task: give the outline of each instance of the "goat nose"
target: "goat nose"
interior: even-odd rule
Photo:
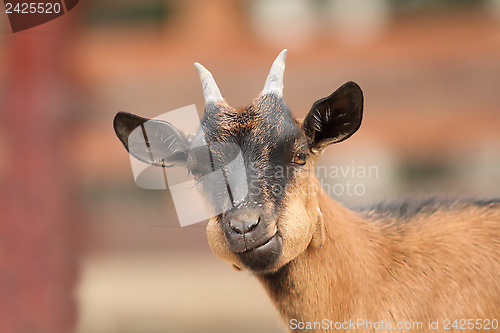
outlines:
[[[253,212],[241,212],[241,213],[233,215],[230,220],[229,225],[231,229],[240,234],[246,233],[250,231],[255,227],[256,227],[260,220],[260,214]]]

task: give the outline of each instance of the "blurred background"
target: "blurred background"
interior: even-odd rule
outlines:
[[[358,133],[346,142],[328,148],[317,171],[324,186],[335,199],[347,205],[366,205],[410,194],[440,193],[488,198],[500,196],[500,6],[499,0],[138,0],[86,0],[64,16],[36,28],[12,34],[6,15],[1,14],[0,44],[0,332],[154,333],[162,332],[284,332],[276,311],[255,278],[245,272],[237,272],[212,254],[205,239],[205,222],[181,229],[168,191],[143,190],[135,185],[128,155],[114,134],[111,120],[119,110],[151,117],[194,103],[201,115],[204,105],[202,90],[193,62],[199,61],[212,72],[227,102],[236,107],[248,104],[261,90],[272,62],[282,48],[288,48],[284,98],[296,116],[304,117],[314,101],[330,94],[348,80],[356,81],[365,93],[364,121]]]

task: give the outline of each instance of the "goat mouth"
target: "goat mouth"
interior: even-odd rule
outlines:
[[[244,265],[248,267],[251,270],[257,273],[265,273],[270,271],[274,269],[274,265],[278,260],[281,254],[282,242],[283,242],[282,237],[277,231],[268,241],[261,245],[252,249],[240,253],[236,253]]]

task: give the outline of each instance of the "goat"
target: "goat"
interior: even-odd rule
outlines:
[[[355,133],[361,125],[363,106],[363,92],[355,82],[347,82],[330,95],[315,102],[304,120],[294,119],[283,99],[283,76],[287,50],[283,50],[273,63],[263,90],[246,108],[234,109],[224,100],[210,72],[196,62],[203,86],[205,101],[205,111],[198,135],[185,134],[166,122],[155,121],[156,130],[148,138],[149,142],[162,147],[161,159],[154,159],[144,147],[128,142],[130,133],[149,119],[121,112],[114,119],[115,132],[130,154],[147,163],[155,165],[186,167],[196,179],[207,173],[207,166],[190,146],[202,136],[207,147],[219,142],[233,143],[240,147],[246,166],[246,180],[251,191],[239,202],[231,202],[228,210],[209,219],[207,234],[209,244],[216,256],[240,269],[250,270],[262,284],[291,331],[329,332],[341,329],[347,332],[416,331],[460,331],[465,328],[470,332],[497,329],[500,318],[500,201],[456,200],[437,197],[404,200],[363,209],[349,209],[336,202],[323,191],[313,171],[315,163],[328,145],[341,142]],[[212,149],[211,164],[225,165],[230,159],[222,149]],[[201,185],[208,206],[221,206],[221,197]],[[282,170],[274,174],[268,170]]]

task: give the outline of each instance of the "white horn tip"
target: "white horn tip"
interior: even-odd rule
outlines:
[[[274,61],[268,76],[266,80],[264,88],[261,94],[264,95],[264,94],[273,93],[281,97],[283,96],[283,79],[285,67],[285,62],[287,53],[287,49],[283,49]]]
[[[201,74],[204,71],[209,71],[206,68],[199,63],[197,62],[195,62],[194,65],[199,73]]]
[[[277,59],[282,59],[280,60],[284,63],[285,62],[287,53],[287,49],[283,49],[278,56]]]
[[[211,73],[203,66],[199,63],[195,61],[194,65],[198,71],[203,88],[204,95],[206,104],[223,100],[223,98],[217,85]]]

